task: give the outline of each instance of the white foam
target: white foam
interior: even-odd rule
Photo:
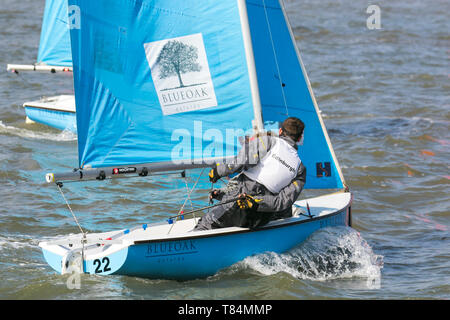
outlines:
[[[35,247],[35,244],[33,244],[33,241],[27,238],[28,239],[20,239],[0,236],[0,250],[9,249],[14,249],[31,248]]]
[[[0,120],[0,134],[4,133],[24,138],[34,139],[39,140],[62,141],[73,141],[77,140],[77,135],[69,130],[64,130],[59,133],[38,132],[22,128],[11,126],[6,125]]]
[[[242,267],[251,269],[265,275],[272,275],[281,272],[285,272],[296,278],[320,281],[349,278],[367,278],[367,288],[372,289],[379,288],[381,277],[381,270],[383,266],[382,256],[375,254],[365,240],[355,230],[348,228],[327,228],[318,231],[299,246],[284,254],[278,254],[271,252],[249,257],[242,262],[238,264],[238,268]]]

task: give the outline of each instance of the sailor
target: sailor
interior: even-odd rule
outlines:
[[[237,173],[223,189],[213,189],[210,193],[210,198],[219,200],[221,205],[215,207],[200,219],[194,230],[206,230],[233,226],[255,228],[262,226],[273,220],[292,216],[292,205],[297,199],[301,192],[306,181],[306,169],[299,158],[297,149],[303,142],[304,123],[300,119],[293,117],[289,117],[280,125],[278,137],[268,133],[255,135],[244,143],[240,151],[232,163],[216,164],[211,170],[209,174],[210,181],[214,183],[223,177]]]

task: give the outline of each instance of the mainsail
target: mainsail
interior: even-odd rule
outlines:
[[[70,0],[69,4],[80,6],[80,28],[71,30],[74,71],[74,81],[77,112],[79,167],[102,167],[173,161],[201,161],[207,158],[234,156],[238,150],[237,135],[251,130],[254,117],[253,100],[238,1],[189,1],[183,0],[123,1],[113,2],[105,0],[94,1]]]
[[[306,188],[326,189],[343,187],[343,179],[305,72],[282,4],[277,0],[251,0],[221,1],[199,0],[125,0],[113,2],[106,0],[69,0],[70,8],[77,8],[79,27],[71,29],[75,92],[77,111],[79,165],[81,169],[106,168],[144,164],[163,164],[162,168],[183,168],[183,164],[201,163],[206,159],[235,156],[240,147],[237,137],[263,130],[262,122],[268,125],[281,122],[288,116],[297,116],[306,124],[304,144],[298,152],[308,171]]]

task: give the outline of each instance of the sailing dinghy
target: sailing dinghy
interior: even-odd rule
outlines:
[[[115,274],[152,278],[189,279],[209,276],[249,256],[269,251],[281,253],[295,247],[320,228],[351,225],[352,194],[348,191],[304,69],[282,2],[277,0],[244,0],[212,2],[208,0],[126,0],[115,2],[107,0],[69,0],[69,5],[76,6],[80,13],[80,28],[71,30],[77,122],[79,168],[72,171],[46,174],[46,181],[55,184],[62,193],[64,181],[102,180],[134,176],[139,179],[158,174],[204,168],[219,162],[226,164],[241,149],[240,138],[273,130],[288,116],[298,116],[305,124],[304,146],[299,147],[299,155],[308,171],[305,189],[317,189],[333,193],[296,201],[293,205],[293,217],[275,220],[257,229],[234,227],[193,232],[202,208],[183,213],[184,207],[167,213],[167,219],[158,223],[146,223],[109,232],[85,233],[72,211],[81,233],[39,243],[45,259],[54,270],[63,274],[75,271],[102,275]],[[200,179],[200,174],[186,200]]]
[[[53,73],[60,72],[68,72],[72,73],[72,57],[70,41],[68,10],[67,0],[46,0],[39,46],[37,58],[37,63],[31,65],[15,64],[7,64],[7,70],[16,73],[24,71],[28,71],[49,72]],[[76,133],[75,103],[75,99],[73,95],[56,95],[58,96],[43,97],[38,100],[25,102],[23,105],[26,115],[26,122],[29,123],[37,122],[43,124],[62,130],[66,129]],[[71,12],[72,20],[75,13]]]

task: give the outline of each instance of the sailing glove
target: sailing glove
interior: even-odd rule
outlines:
[[[209,197],[211,200],[214,199],[221,201],[222,197],[226,193],[219,189],[214,189],[210,191],[209,196]]]
[[[263,201],[260,199],[256,199],[253,197],[249,195],[245,194],[240,194],[237,203],[240,209],[251,209],[256,210],[259,204],[257,203]]]
[[[215,183],[221,178],[218,173],[216,167],[214,167],[209,173],[209,178],[210,182]]]

